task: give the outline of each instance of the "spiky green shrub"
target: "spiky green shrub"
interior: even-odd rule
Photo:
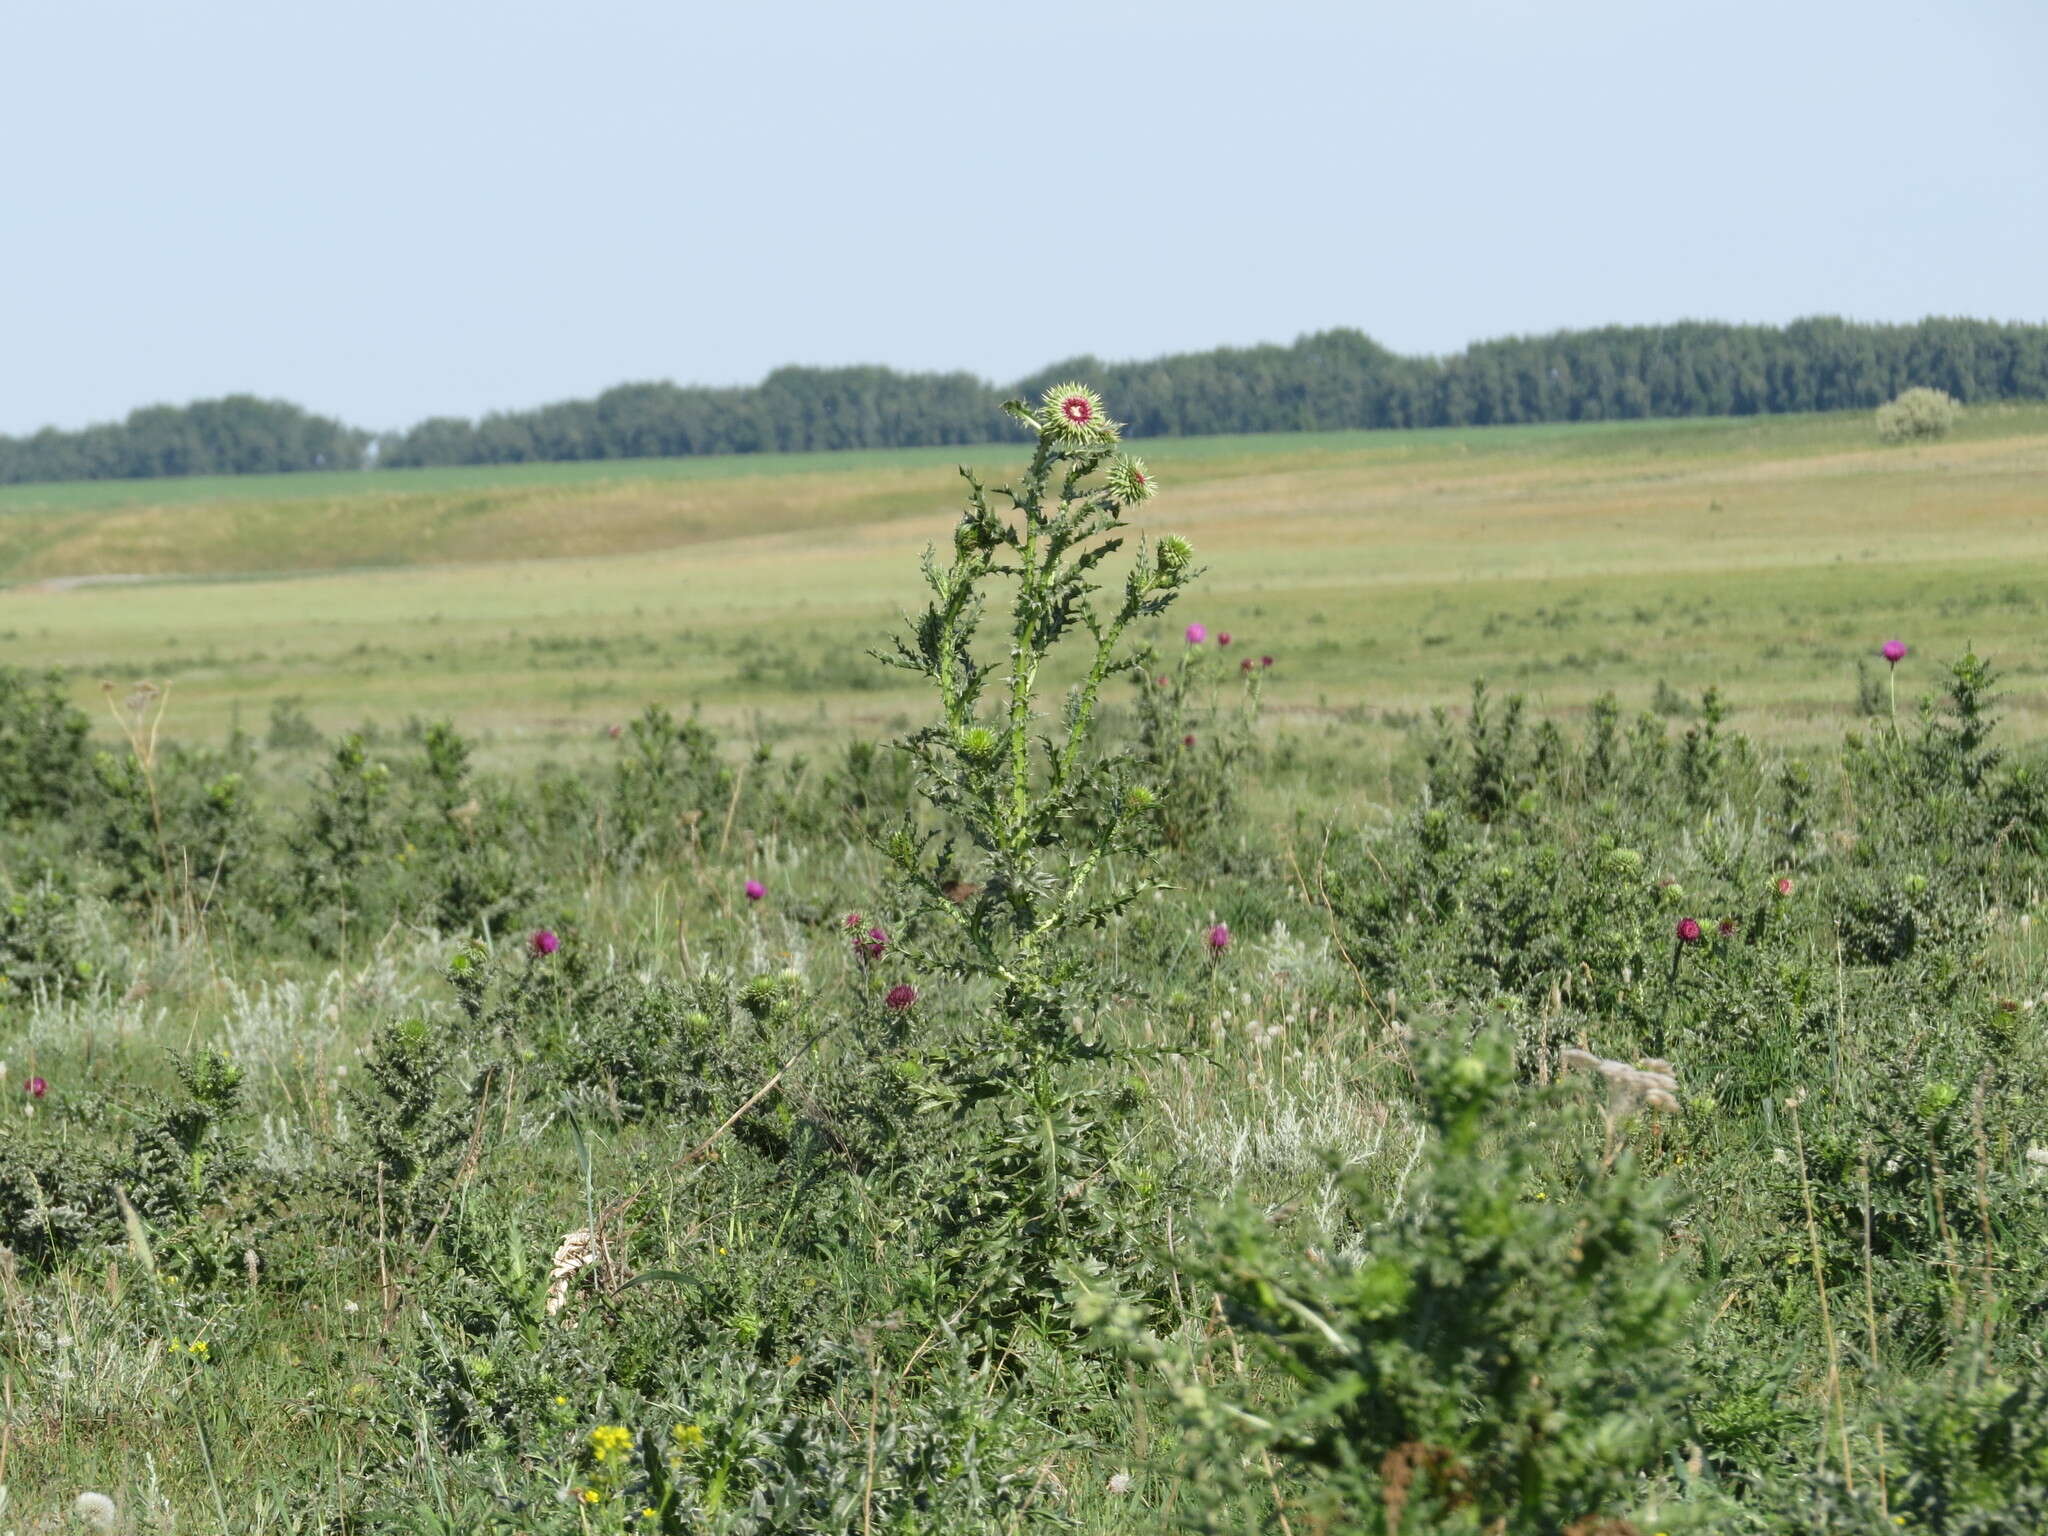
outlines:
[[[52,671],[39,676],[14,666],[0,665],[0,823],[64,815],[75,803],[86,778],[88,722],[83,712],[71,703],[61,674]]]
[[[1335,1174],[1355,1246],[1336,1253],[1290,1240],[1262,1210],[1228,1204],[1179,1247],[1181,1281],[1216,1297],[1226,1330],[1163,1339],[1140,1328],[1135,1311],[1082,1281],[1078,1310],[1155,1369],[1197,1449],[1191,1471],[1209,1490],[1189,1513],[1196,1528],[1237,1529],[1236,1509],[1269,1496],[1259,1457],[1299,1479],[1299,1504],[1323,1531],[1529,1532],[1533,1536],[1592,1530],[1629,1512],[1678,1435],[1684,1382],[1679,1359],[1691,1290],[1666,1254],[1670,1197],[1627,1150],[1588,1144],[1569,1127],[1579,1111],[1516,1083],[1509,1040],[1494,1033],[1468,1047],[1443,1039],[1424,1049],[1419,1070],[1429,1143],[1413,1176],[1392,1198],[1357,1164]],[[1240,1348],[1252,1372],[1230,1362]]]
[[[1136,693],[1134,765],[1157,796],[1156,821],[1159,838],[1168,849],[1189,850],[1227,829],[1240,802],[1244,779],[1260,760],[1259,730],[1265,669],[1254,659],[1232,668],[1220,647],[1190,643],[1178,646],[1172,662],[1162,662],[1157,646],[1143,645],[1125,668]]]
[[[1101,751],[1096,742],[1101,689],[1124,662],[1123,643],[1133,624],[1162,615],[1194,575],[1191,546],[1173,535],[1140,549],[1108,603],[1097,603],[1102,565],[1123,547],[1126,512],[1152,497],[1156,485],[1141,461],[1118,453],[1119,430],[1090,389],[1061,384],[1034,407],[1012,400],[1005,409],[1036,440],[1029,465],[1016,483],[989,488],[963,468],[969,492],[947,565],[928,550],[923,569],[932,600],[887,660],[928,680],[937,696],[939,719],[903,744],[919,769],[918,787],[951,834],[964,833],[974,853],[956,860],[951,843],[906,817],[887,837],[883,848],[907,889],[905,905],[934,937],[921,951],[931,966],[993,994],[993,1007],[938,1054],[930,1089],[977,1139],[962,1176],[940,1202],[940,1246],[990,1320],[1043,1310],[1057,1294],[1053,1271],[1063,1257],[1116,1245],[1118,1181],[1110,1176],[1124,1087],[1115,1074],[1114,1047],[1090,1021],[1099,1017],[1101,968],[1091,938],[1160,882],[1142,872],[1144,852],[1156,844],[1159,792],[1131,751]],[[1074,641],[1080,669],[1055,718],[1047,720],[1048,663]],[[1009,586],[1006,632],[992,661],[978,635],[991,587]]]
[[[24,870],[25,882],[17,886],[0,871],[0,1018],[11,1008],[43,998],[58,997],[90,982],[96,969],[79,895],[72,878],[56,869]]]

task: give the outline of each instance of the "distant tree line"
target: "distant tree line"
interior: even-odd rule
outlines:
[[[718,388],[657,383],[624,384],[592,398],[470,419],[437,417],[381,439],[283,403],[244,397],[135,411],[124,423],[0,440],[0,482],[294,470],[329,467],[453,465],[959,444],[1006,439],[1011,429],[996,407],[1011,394],[1030,394],[1071,375],[1097,385],[1137,436],[1529,423],[1873,408],[1913,385],[1941,389],[1961,402],[2048,397],[2048,326],[1951,319],[1882,326],[1815,317],[1780,327],[1691,322],[1484,341],[1448,357],[1401,357],[1353,330],[1329,330],[1280,347],[1225,348],[1124,364],[1071,358],[1005,390],[965,374],[907,374],[880,367],[779,369],[755,386]]]
[[[122,422],[101,424],[70,432],[49,428],[23,438],[0,437],[0,483],[272,472],[364,467],[373,435],[284,402],[239,395],[178,406],[158,405],[135,410]]]

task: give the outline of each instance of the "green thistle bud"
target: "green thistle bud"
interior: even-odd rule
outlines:
[[[1406,1305],[1415,1285],[1410,1273],[1393,1259],[1383,1258],[1376,1261],[1358,1276],[1356,1293],[1366,1316],[1378,1318],[1390,1316]]]
[[[1467,1055],[1454,1060],[1449,1067],[1449,1081],[1458,1089],[1470,1092],[1489,1087],[1492,1076],[1491,1069],[1483,1058],[1473,1055]]]
[[[1128,788],[1123,799],[1127,811],[1134,814],[1143,812],[1150,809],[1158,803],[1156,793],[1147,786],[1138,785]]]
[[[1142,459],[1121,455],[1105,470],[1105,480],[1110,491],[1120,501],[1130,504],[1142,503],[1156,494],[1156,482]]]
[[[1176,535],[1169,535],[1160,539],[1156,547],[1156,564],[1161,576],[1176,577],[1186,570],[1193,560],[1194,553],[1191,543],[1183,537]]]
[[[1118,441],[1119,426],[1109,418],[1099,395],[1080,383],[1062,383],[1044,393],[1042,433],[1062,444],[1084,447],[1108,445]]]
[[[1917,1106],[1922,1116],[1929,1118],[1938,1117],[1954,1106],[1959,1097],[1959,1090],[1956,1085],[1942,1080],[1930,1080],[1922,1084]]]
[[[995,757],[999,744],[996,734],[986,726],[974,726],[963,732],[959,739],[959,749],[962,755],[970,761],[979,764],[987,763]]]
[[[1605,854],[1602,861],[1605,871],[1612,876],[1626,879],[1639,875],[1643,867],[1643,856],[1638,850],[1624,848],[1613,848]]]

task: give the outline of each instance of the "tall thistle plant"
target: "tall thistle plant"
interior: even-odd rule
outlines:
[[[991,489],[963,468],[968,492],[948,565],[928,550],[923,566],[932,599],[888,661],[930,679],[941,718],[907,740],[925,795],[977,850],[969,867],[954,863],[952,838],[903,822],[884,845],[928,923],[958,938],[935,953],[956,978],[991,986],[997,1002],[973,1037],[945,1057],[934,1088],[965,1118],[976,1104],[993,1103],[999,1121],[944,1206],[941,1225],[961,1239],[948,1252],[979,1279],[979,1291],[1024,1307],[1057,1294],[1053,1266],[1110,1241],[1116,1181],[1110,1174],[1117,1089],[1105,1073],[1075,1073],[1076,1064],[1110,1056],[1111,1048],[1090,1025],[1094,950],[1081,940],[1160,883],[1112,861],[1156,844],[1158,797],[1127,753],[1103,751],[1098,740],[1098,702],[1132,624],[1164,612],[1194,575],[1191,546],[1178,536],[1140,545],[1118,588],[1102,580],[1103,565],[1125,545],[1126,514],[1156,491],[1144,462],[1119,452],[1119,430],[1094,391],[1074,383],[1048,390],[1037,408],[1015,400],[1004,407],[1036,440],[1022,479]],[[1087,663],[1053,712],[1047,665],[1062,646]],[[1009,633],[1003,650],[977,645],[992,591],[1006,591]]]

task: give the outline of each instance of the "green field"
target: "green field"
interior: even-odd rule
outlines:
[[[2048,1523],[2048,955],[2048,805],[2038,579],[2048,558],[2048,410],[1982,412],[1941,445],[1879,451],[1861,418],[1169,442],[1151,454],[1165,494],[1135,509],[1194,542],[1112,556],[1105,586],[1153,602],[1162,656],[1091,720],[1060,705],[1089,636],[1058,625],[1066,513],[952,534],[945,456],[930,453],[9,491],[0,682],[0,1532],[226,1536],[1057,1536],[2036,1536]],[[989,601],[976,647],[932,618],[922,692],[869,656],[919,603],[918,554],[947,549],[936,586]],[[1045,463],[1090,460],[1048,411]],[[1894,720],[1877,648],[1907,640]],[[1102,516],[1141,487],[1100,462]],[[1433,728],[1484,673],[1495,702]]]
[[[1854,703],[1854,663],[1893,632],[1936,655],[1973,640],[2007,664],[2022,712],[2043,708],[2048,669],[2031,647],[2048,553],[2048,406],[1972,411],[1959,435],[1935,447],[1879,448],[1863,415],[1162,441],[1141,446],[1168,487],[1154,522],[1189,534],[1209,567],[1200,617],[1279,661],[1271,697],[1280,719],[1308,722],[1455,702],[1479,674],[1549,710],[1573,710],[1599,692],[1721,686],[1762,733],[1835,727]],[[951,528],[953,450],[883,452],[5,488],[0,500],[0,657],[72,670],[80,698],[143,676],[173,685],[172,732],[217,735],[234,715],[255,725],[276,696],[299,695],[323,726],[446,713],[506,745],[586,738],[652,699],[782,723],[889,720],[902,701],[862,658],[912,591],[916,551]],[[997,471],[1016,455],[976,448],[974,462]]]

